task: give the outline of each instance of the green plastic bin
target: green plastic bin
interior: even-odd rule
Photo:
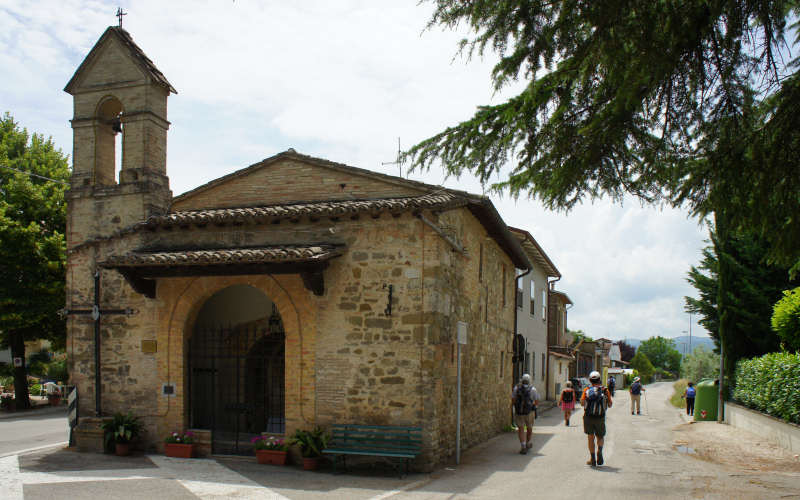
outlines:
[[[694,421],[716,421],[718,409],[718,381],[713,379],[703,379],[696,384],[696,395],[694,413]]]

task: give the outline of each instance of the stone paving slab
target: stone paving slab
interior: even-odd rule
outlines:
[[[47,472],[51,473],[69,471],[94,471],[132,469],[153,469],[158,468],[150,459],[142,455],[136,455],[125,457],[93,453],[83,453],[70,449],[59,449],[55,451],[49,450],[22,455],[18,459],[20,472]]]

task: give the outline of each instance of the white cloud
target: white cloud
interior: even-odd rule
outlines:
[[[397,167],[380,163],[394,160],[398,135],[406,147],[472,115],[476,106],[500,101],[514,89],[495,95],[490,84],[491,60],[453,60],[461,34],[437,29],[423,32],[430,14],[430,4],[372,0],[281,2],[233,1],[143,0],[123,3],[126,29],[180,93],[169,100],[170,133],[168,166],[173,192],[179,193],[291,147],[307,154],[396,175]],[[548,212],[537,202],[504,198],[494,201],[509,225],[526,228],[537,238],[564,276],[559,285],[576,303],[570,313],[570,325],[595,336],[618,337],[677,336],[688,326],[682,297],[693,293],[684,279],[690,265],[698,261],[706,232],[679,210],[643,208],[630,199],[622,207],[603,201],[578,207],[567,215]],[[61,90],[107,25],[115,24],[117,3],[79,0],[24,2],[0,0],[0,111],[9,110],[24,127],[53,136],[63,150],[71,151],[71,98]],[[481,193],[481,185],[471,176],[446,180],[446,185]],[[438,184],[445,181],[442,171],[414,172],[412,178]]]

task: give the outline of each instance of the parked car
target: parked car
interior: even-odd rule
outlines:
[[[573,388],[578,395],[582,394],[583,389],[591,385],[587,377],[579,377],[577,378],[572,378],[569,380],[573,383]]]

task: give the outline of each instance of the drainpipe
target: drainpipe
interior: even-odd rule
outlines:
[[[518,324],[519,308],[516,303],[516,293],[519,288],[519,281],[532,272],[532,269],[529,269],[515,278],[514,299],[514,326],[512,336],[512,356],[513,354],[513,348],[516,336],[518,333]],[[516,384],[521,376],[523,374],[519,373],[519,361],[516,362],[513,371],[513,383]],[[524,294],[524,288],[523,290],[523,296]]]
[[[548,303],[546,309],[548,316],[546,338],[546,365],[545,392],[546,400],[550,399],[550,352],[549,332],[550,328],[549,315],[549,291],[554,289],[555,283],[561,279],[560,275],[558,278],[552,281],[548,281],[548,292],[547,297]]]

